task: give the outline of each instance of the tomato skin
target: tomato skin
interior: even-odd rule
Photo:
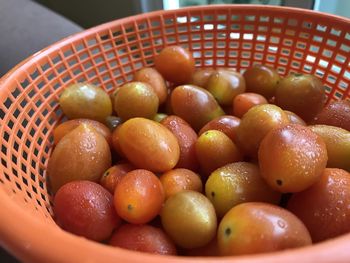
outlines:
[[[100,184],[105,188],[112,194],[114,194],[114,193],[116,186],[124,175],[125,175],[129,172],[136,169],[134,166],[129,163],[119,163],[111,167],[101,176],[100,180]]]
[[[98,184],[90,181],[75,181],[66,184],[58,190],[54,198],[54,211],[57,223],[63,228],[72,233],[97,241],[102,241],[110,236],[114,228],[122,222],[115,212],[113,204],[113,196],[108,191]]]
[[[210,76],[206,85],[206,89],[213,95],[220,105],[227,106],[231,106],[234,98],[245,91],[246,87],[245,80],[241,74],[232,70],[219,69]]]
[[[159,104],[163,104],[166,100],[168,91],[167,88],[165,81],[161,75],[156,69],[152,68],[147,68],[147,67],[141,69],[135,73],[134,77],[134,81],[144,82],[145,83],[149,84],[157,95],[159,100]]]
[[[122,120],[125,121],[129,119],[137,117],[141,117],[151,119],[157,113],[159,104],[159,100],[157,95],[153,89],[149,84],[135,81],[136,82],[130,82],[121,86],[115,96],[113,105],[115,111]]]
[[[233,207],[224,217],[219,224],[218,233],[218,243],[219,251],[222,256],[250,254],[254,254],[266,252],[270,252],[287,249],[311,245],[312,241],[309,233],[305,226],[297,217],[287,210],[274,205],[257,202],[248,202]]]
[[[124,224],[115,231],[109,242],[110,245],[136,251],[145,252],[154,254],[167,255],[176,255],[177,253],[176,248],[172,240],[166,235],[162,229],[158,228],[148,225],[142,225]]]
[[[322,83],[316,76],[305,74],[298,74],[296,75],[290,75],[282,79],[278,84],[276,88],[275,97],[276,105],[277,105],[285,110],[288,110],[293,112],[299,116],[305,121],[308,122],[312,120],[323,108],[325,103],[325,90]]]
[[[97,121],[88,119],[72,119],[74,120],[69,120],[60,124],[53,130],[54,144],[57,145],[60,140],[71,131],[78,127],[79,125],[84,123],[85,124],[90,126],[93,128],[103,136],[104,136],[109,145],[111,146],[112,142],[112,136],[111,132],[109,128],[103,124]]]
[[[198,86],[202,88],[206,88],[207,86],[208,81],[211,75],[212,74],[216,71],[215,70],[211,68],[205,68],[203,69],[199,69],[195,71],[192,77],[192,80],[190,84],[192,84]]]
[[[59,103],[64,113],[69,119],[74,119],[81,118],[92,119],[104,123],[106,118],[112,114],[112,103],[110,97],[103,89],[96,86],[92,84],[86,83],[76,83],[67,87],[62,93],[59,99]]]
[[[80,180],[86,180],[98,182],[103,173],[111,166],[111,154],[109,146],[104,137],[92,127],[85,124],[81,124],[61,139],[54,149],[48,163],[47,173],[50,180],[50,185],[54,193],[63,185],[71,181]]]
[[[144,224],[149,222],[157,216],[160,211],[165,198],[165,196],[162,184],[156,175],[149,171],[141,169],[137,169],[128,173],[123,177],[115,188],[114,199],[114,205],[118,215],[129,223],[138,224]]]
[[[180,149],[179,144],[174,134],[161,124],[154,121],[142,118],[134,118],[127,121],[121,125],[120,129],[117,130],[117,134],[119,138],[119,144],[123,153],[131,163],[137,167],[155,172],[165,172],[175,167],[179,159],[180,153]]]
[[[224,115],[224,112],[215,99],[208,91],[199,87],[192,85],[184,85],[176,87],[172,92],[171,97],[171,103],[174,114],[180,117],[190,124],[196,131],[200,130],[204,125],[213,119],[219,116]]]
[[[248,110],[241,120],[240,124],[237,129],[236,137],[237,144],[244,153],[250,157],[257,158],[257,155],[260,144],[263,139],[269,131],[275,128],[289,123],[289,119],[282,109],[277,106],[270,104],[263,104],[261,105],[257,105]]]
[[[184,168],[189,169],[194,171],[198,170],[199,165],[196,157],[195,148],[195,143],[198,137],[196,133],[190,125],[185,121],[182,118],[172,115],[163,119],[160,123],[163,125],[173,133],[177,139],[180,149],[180,155],[179,160],[175,167],[176,168]]]
[[[350,102],[346,100],[341,100],[339,101],[333,101],[331,102],[323,108],[321,112],[318,113],[315,117],[313,121],[314,124],[322,124],[339,127],[344,129],[350,131]]]
[[[350,219],[350,174],[345,170],[334,168],[326,168],[323,173],[320,180],[305,191],[293,194],[288,203],[287,208],[302,220],[308,229],[314,242],[320,242],[350,232],[350,227],[349,223]]]
[[[246,81],[247,92],[252,92],[257,93],[262,95],[268,99],[274,96],[276,87],[279,81],[280,81],[280,77],[276,70],[267,66],[261,65],[255,65],[252,67],[247,69],[243,74]]]
[[[200,192],[202,192],[202,188],[203,188],[201,179],[198,174],[197,174],[190,170],[181,168],[177,168],[179,169],[174,169],[167,172],[161,175],[159,179],[162,182],[163,188],[165,192],[165,197],[167,198],[176,193],[185,190],[190,190]]]
[[[218,130],[224,133],[234,142],[236,142],[236,135],[237,129],[240,123],[240,119],[234,116],[227,115],[223,115],[216,118],[212,120],[202,127],[198,134],[201,135],[205,132],[209,130]]]
[[[272,189],[285,193],[290,193],[303,191],[318,181],[322,173],[326,166],[328,158],[326,145],[322,138],[307,127],[295,124],[289,124],[272,130],[265,136],[261,143],[259,150],[259,164],[262,176]]]
[[[215,170],[229,163],[241,161],[243,157],[241,153],[238,148],[231,139],[222,132],[215,130],[209,130],[202,134],[198,139],[195,146],[196,148],[196,154],[201,167],[201,171],[207,176]]]
[[[290,123],[294,124],[298,124],[303,126],[307,126],[307,125],[303,119],[301,118],[296,114],[290,111],[285,110],[284,112],[286,113],[290,122]]]
[[[243,93],[236,96],[233,101],[233,111],[234,115],[240,118],[242,118],[245,113],[251,108],[254,106],[268,103],[266,99],[262,95],[255,93]]]
[[[179,84],[185,84],[190,82],[193,74],[195,70],[195,62],[193,58],[191,53],[187,50],[179,46],[170,46],[163,48],[161,52],[156,56],[154,61],[156,70],[167,80],[174,83]]]
[[[211,201],[215,208],[218,217],[222,217],[233,207],[241,203],[256,201],[277,204],[280,200],[281,194],[271,189],[261,177],[259,167],[253,163],[243,162],[234,162],[221,167],[212,172],[205,184],[205,191],[207,198]]]
[[[183,248],[194,248],[203,246],[209,243],[214,237],[216,233],[217,221],[214,208],[210,201],[202,194],[194,191],[186,190],[177,193],[169,197],[165,202],[161,212],[161,220],[163,228],[177,245]]]

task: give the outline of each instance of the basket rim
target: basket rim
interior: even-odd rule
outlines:
[[[311,261],[328,262],[329,258],[340,259],[336,262],[344,262],[350,255],[348,248],[350,241],[350,234],[345,235],[313,246],[261,255],[215,258],[205,258],[201,257],[195,258],[167,256],[157,256],[111,247],[79,237],[64,231],[56,226],[39,222],[33,215],[29,214],[11,199],[11,197],[0,187],[0,204],[5,212],[1,213],[0,220],[0,244],[13,253],[20,259],[27,262],[106,262],[114,262],[119,259],[123,262],[141,262],[148,261],[158,263],[165,261],[177,263],[186,262],[280,262],[293,262],[298,261],[305,262],[305,258]],[[18,80],[22,78],[29,68],[47,56],[55,52],[59,52],[62,47],[79,40],[128,22],[154,16],[174,14],[183,14],[187,12],[213,10],[217,11],[230,9],[240,11],[244,10],[248,11],[258,8],[262,11],[266,10],[276,12],[289,12],[290,16],[310,16],[319,18],[321,22],[332,18],[332,25],[345,23],[350,25],[350,19],[320,12],[297,8],[262,5],[209,5],[205,6],[188,7],[174,10],[161,10],[128,17],[105,23],[67,37],[39,51],[21,62],[0,79],[0,100],[6,98],[7,92]],[[16,219],[20,218],[25,224],[18,225]],[[37,235],[33,235],[33,231],[37,232]],[[49,231],[51,237],[46,236]],[[84,251],[84,253],[77,253],[77,251]]]

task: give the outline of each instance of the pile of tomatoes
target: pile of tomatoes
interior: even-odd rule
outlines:
[[[242,74],[227,68],[195,70],[195,62],[190,52],[179,46],[168,46],[155,57],[155,68],[143,68],[135,73],[134,80],[115,89],[112,95],[89,83],[77,83],[65,88],[60,97],[60,106],[69,120],[58,125],[53,132],[55,145],[47,170],[50,186],[54,194],[54,214],[56,222],[64,229],[72,233],[119,247],[156,254],[206,256],[253,254],[306,246],[350,232],[350,102],[345,100],[325,104],[325,91],[319,79],[311,75],[293,74],[282,78],[275,69],[262,65],[251,66]]]

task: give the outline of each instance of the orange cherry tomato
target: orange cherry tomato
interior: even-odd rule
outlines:
[[[123,176],[124,176],[129,172],[136,169],[134,166],[129,163],[120,163],[111,167],[104,173],[100,179],[100,184],[110,192],[113,194],[117,185]]]
[[[203,188],[201,179],[198,174],[197,174],[190,170],[181,168],[177,168],[179,169],[174,169],[169,171],[165,173],[160,176],[160,180],[162,183],[166,198],[178,192],[185,190],[190,190],[200,192],[202,192],[202,188]]]
[[[185,49],[180,46],[168,46],[163,49],[155,58],[155,67],[157,71],[161,73],[164,78],[169,81],[178,84],[185,84],[190,82],[193,74],[195,70],[195,62],[193,58],[191,53],[186,49]]]
[[[255,93],[243,93],[236,96],[233,101],[233,111],[234,115],[240,118],[251,108],[254,106],[262,104],[266,104],[268,103],[266,99],[266,98],[259,94]]]
[[[157,216],[160,211],[165,198],[163,187],[159,179],[156,175],[149,171],[141,169],[137,169],[126,174],[117,185],[114,194],[114,202],[115,208],[119,216],[130,223],[139,224],[143,224],[147,223]]]

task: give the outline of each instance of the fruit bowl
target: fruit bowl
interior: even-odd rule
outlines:
[[[213,262],[349,262],[350,234],[346,235],[309,247],[261,255],[217,258],[194,258],[150,255],[107,246],[65,232],[55,224],[52,211],[52,196],[46,185],[46,168],[53,144],[52,130],[63,118],[58,103],[59,96],[67,85],[78,82],[87,81],[97,85],[110,92],[115,87],[130,81],[135,71],[146,66],[152,66],[154,57],[163,47],[174,44],[186,47],[194,54],[197,67],[229,67],[241,71],[254,64],[265,64],[277,69],[282,76],[295,72],[314,74],[323,81],[329,100],[350,99],[350,44],[349,19],[307,10],[281,7],[250,5],[218,5],[185,8],[177,10],[151,12],[110,22],[69,37],[33,55],[18,65],[0,80],[1,153],[0,200],[2,211],[0,218],[0,244],[22,261],[29,262]]]

